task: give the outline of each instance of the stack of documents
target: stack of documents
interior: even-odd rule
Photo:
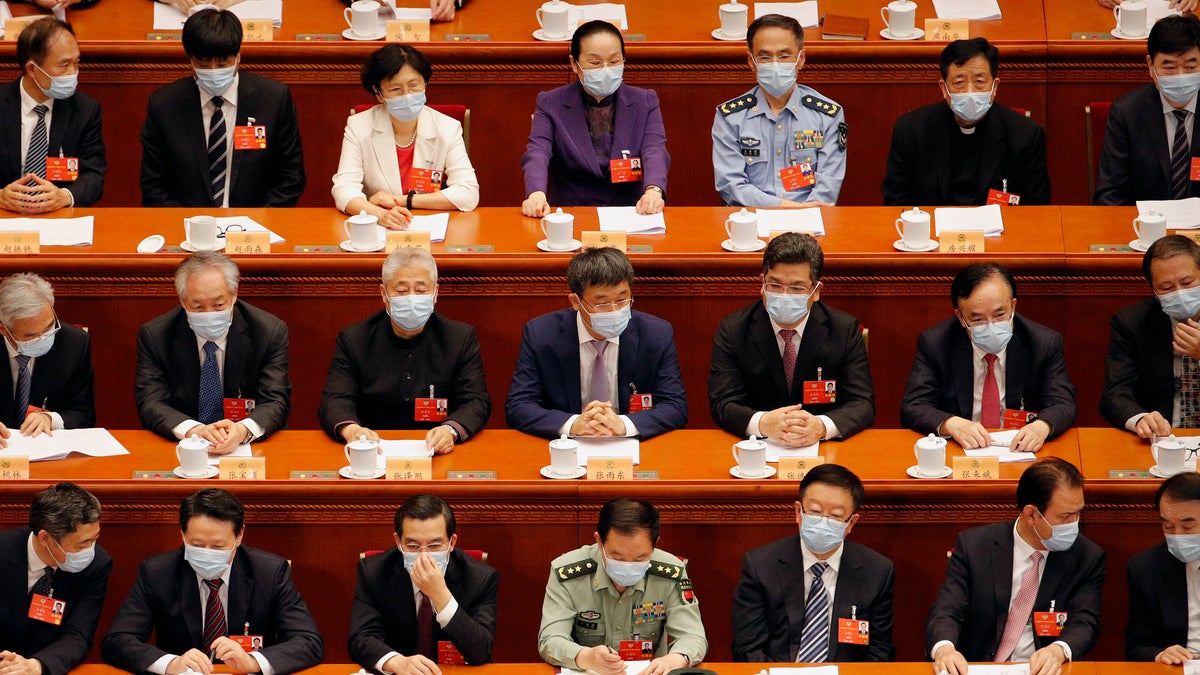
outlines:
[[[754,6],[755,20],[767,14],[779,14],[796,19],[803,27],[814,28],[819,26],[818,9],[818,4],[816,0],[806,0],[802,2],[756,2]]]
[[[41,434],[35,437],[27,437],[14,430],[7,441],[7,447],[0,450],[0,457],[9,456],[27,456],[31,462],[64,459],[73,452],[93,457],[102,457],[130,454],[105,428],[54,430],[53,435]]]
[[[578,6],[569,5],[568,14],[568,25],[571,30],[582,23],[593,20],[603,20],[618,25],[620,29],[624,31],[629,29],[626,14],[625,5],[617,3],[601,3]]]
[[[999,20],[1002,16],[997,0],[932,0],[939,19]]]
[[[432,457],[433,453],[427,446],[423,439],[420,440],[380,440],[380,452],[377,456],[377,470],[386,470],[386,460],[396,458],[423,458]]]
[[[1147,26],[1151,26],[1160,19],[1172,15],[1180,15],[1181,13],[1178,9],[1170,8],[1171,0],[1144,0],[1144,3],[1147,7]]]
[[[577,457],[579,466],[585,467],[589,458],[593,457],[614,458],[631,458],[634,465],[638,465],[640,461],[640,445],[637,438],[614,437],[572,437],[579,445]]]
[[[1165,216],[1167,229],[1192,229],[1200,227],[1200,197],[1191,197],[1183,200],[1148,200],[1136,202],[1139,217],[1143,217],[1152,212]]]
[[[663,212],[647,215],[637,214],[636,207],[630,206],[628,207],[597,207],[601,231],[616,231],[639,235],[664,234],[666,230]]]
[[[0,231],[10,232],[38,231],[40,246],[90,246],[93,242],[94,216],[87,216],[75,218],[0,218]]]
[[[250,218],[243,216],[236,216],[232,217],[219,217],[215,219],[222,233],[226,232],[231,225],[239,227],[248,232],[268,232],[270,235],[270,242],[273,244],[278,244],[286,241],[283,237]],[[234,232],[238,232],[235,228]]]
[[[765,209],[759,208],[755,210],[758,220],[758,237],[769,237],[771,232],[801,232],[808,233],[814,236],[824,236],[825,232],[821,210],[817,208],[789,209]]]
[[[250,445],[248,444],[243,444],[238,446],[232,451],[223,455],[219,455],[210,453],[207,461],[210,466],[218,466],[221,458],[248,458],[253,456]]]
[[[981,231],[987,236],[1000,236],[1004,230],[1000,206],[996,204],[991,204],[980,207],[956,208],[948,207],[934,209],[934,216],[937,236],[941,236],[945,232],[972,231]]]
[[[651,661],[624,661],[626,675],[636,675],[649,667]],[[565,667],[560,670],[561,675],[590,675],[591,671],[576,671]]]
[[[819,456],[819,441],[807,446],[795,447],[786,446],[766,438],[761,439],[766,445],[766,462],[772,463],[777,462],[782,458],[814,458]]]
[[[271,20],[275,28],[281,27],[283,5],[281,0],[243,0],[226,9],[242,19],[247,20]],[[173,5],[160,2],[154,2],[153,30],[181,30],[188,15]]]

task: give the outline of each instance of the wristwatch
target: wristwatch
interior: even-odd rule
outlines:
[[[459,434],[453,425],[445,424],[441,426],[443,426],[449,430],[453,437],[454,442],[457,443],[461,441]]]

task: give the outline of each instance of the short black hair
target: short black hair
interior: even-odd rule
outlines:
[[[48,16],[28,24],[22,31],[17,38],[17,62],[20,68],[24,69],[26,63],[32,61],[40,66],[45,61],[50,45],[58,35],[60,31],[65,31],[73,36],[75,35],[71,25],[52,16]]]
[[[1143,257],[1142,266],[1144,277],[1149,284],[1153,285],[1152,270],[1152,263],[1156,260],[1166,260],[1181,255],[1190,255],[1200,268],[1200,247],[1191,238],[1177,234],[1163,237],[1157,240],[1148,248]]]
[[[801,501],[808,487],[814,483],[820,483],[825,484],[848,491],[852,499],[853,507],[853,512],[857,512],[863,503],[865,496],[865,490],[863,484],[857,475],[845,467],[835,464],[823,464],[812,468],[806,473],[799,486],[799,497]]]
[[[639,531],[648,531],[652,544],[657,542],[660,534],[660,513],[649,501],[618,498],[606,503],[601,509],[597,529],[602,543],[606,541],[611,529],[626,535],[634,535]]]
[[[397,43],[390,43],[372,53],[364,63],[359,76],[363,87],[371,95],[380,95],[382,82],[394,76],[406,66],[410,66],[419,73],[427,85],[432,75],[432,67],[428,59],[418,50],[407,44]]]
[[[43,530],[47,531],[56,541],[60,541],[74,532],[80,525],[98,522],[102,513],[98,499],[84,488],[69,482],[61,482],[42,491],[35,496],[30,507],[29,520],[30,529],[34,535]]]
[[[625,57],[625,47],[622,33],[611,22],[600,20],[593,20],[580,25],[575,31],[572,37],[570,48],[571,57],[578,62],[582,42],[585,38],[597,35],[607,34],[615,36],[619,40],[622,56]]]
[[[995,277],[999,277],[1008,285],[1013,298],[1017,298],[1017,289],[1014,278],[1006,268],[996,263],[988,263],[970,264],[955,275],[950,290],[950,297],[953,305],[956,309],[962,300],[967,299],[977,288],[980,284]]]
[[[1157,54],[1167,54],[1172,55],[1181,54],[1195,48],[1200,47],[1200,18],[1193,14],[1188,14],[1168,16],[1157,21],[1151,29],[1146,43],[1149,57],[1153,60]]]
[[[440,516],[444,519],[446,528],[446,536],[450,537],[455,533],[456,527],[455,517],[448,503],[439,497],[428,494],[419,494],[409,497],[397,510],[394,517],[394,531],[398,537],[402,534],[403,521],[407,519],[426,520]]]
[[[615,247],[589,247],[574,255],[569,263],[566,276],[570,290],[578,296],[582,295],[588,287],[603,286],[615,286],[627,281],[632,287],[634,279],[633,267],[626,254]]]
[[[776,264],[801,264],[806,263],[810,265],[810,274],[814,283],[820,280],[823,266],[823,252],[815,238],[809,234],[805,233],[788,232],[779,235],[770,241],[764,251],[762,266],[762,273],[765,277]]]
[[[746,38],[748,51],[753,52],[753,43],[756,33],[761,29],[771,27],[781,28],[792,32],[800,49],[803,49],[805,40],[803,28],[797,20],[791,17],[778,14],[766,14],[754,20],[748,27]]]
[[[1155,495],[1155,505],[1156,509],[1161,507],[1161,503],[1164,498],[1178,502],[1200,500],[1200,473],[1192,472],[1183,472],[1166,479],[1159,487]]]
[[[1045,457],[1029,466],[1022,474],[1018,482],[1016,497],[1018,509],[1022,509],[1027,505],[1033,505],[1043,514],[1056,489],[1060,487],[1071,488],[1082,488],[1084,484],[1084,477],[1074,465],[1060,458],[1054,457]]]
[[[997,77],[999,64],[998,49],[989,43],[985,38],[977,37],[978,38],[956,40],[949,43],[942,51],[939,64],[942,80],[946,79],[951,65],[961,67],[968,61],[978,56],[984,56],[989,63],[990,73],[993,78]]]
[[[244,526],[245,513],[243,505],[233,494],[225,490],[217,488],[209,488],[194,493],[184,498],[181,503],[179,515],[179,523],[181,531],[186,531],[189,522],[193,517],[204,516],[214,519],[231,523],[235,534],[240,534]]]
[[[184,24],[182,36],[183,47],[188,57],[195,59],[222,59],[239,55],[243,34],[241,20],[232,12],[224,10],[202,10],[190,16]]]

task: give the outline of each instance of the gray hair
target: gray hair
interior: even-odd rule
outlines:
[[[46,306],[53,308],[55,300],[52,286],[39,275],[31,273],[20,273],[7,277],[0,285],[0,323],[10,328],[15,322],[35,317],[43,311]]]
[[[221,272],[225,279],[230,294],[236,294],[240,278],[240,272],[235,262],[222,253],[218,252],[206,252],[202,251],[193,254],[182,261],[175,272],[174,281],[177,294],[181,301],[186,301],[186,285],[191,276],[199,272],[215,269]]]
[[[382,282],[385,286],[399,270],[409,267],[416,267],[425,270],[433,282],[437,284],[438,276],[436,263],[432,254],[424,249],[415,247],[398,247],[391,252],[385,260],[382,269]]]
[[[60,541],[77,530],[80,525],[99,522],[101,514],[100,504],[95,496],[85,489],[69,482],[62,482],[37,494],[32,503],[30,511],[30,528],[35,535],[42,530],[46,530],[56,541]]]

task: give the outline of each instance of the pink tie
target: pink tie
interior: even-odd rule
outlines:
[[[986,371],[982,394],[981,409],[981,425],[988,429],[997,429],[1001,427],[1001,405],[994,365],[998,357],[994,354],[985,354]]]
[[[1039,585],[1039,566],[1044,554],[1035,550],[1029,559],[1031,563],[1027,571],[1023,576],[1016,596],[1013,601],[1009,611],[1004,632],[996,656],[996,662],[1008,662],[1026,626],[1030,620]]]
[[[784,343],[783,364],[784,366],[787,389],[789,393],[791,392],[794,378],[794,374],[797,358],[797,350],[795,345],[793,339],[798,332],[794,329],[782,329],[778,332],[782,338]]]

